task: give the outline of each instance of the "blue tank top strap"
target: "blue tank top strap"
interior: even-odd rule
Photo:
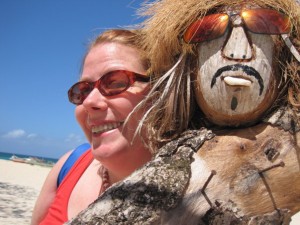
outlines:
[[[72,167],[79,157],[89,149],[90,149],[91,145],[87,143],[83,143],[85,144],[82,144],[75,149],[73,151],[69,156],[68,158],[63,165],[59,173],[57,180],[57,186],[58,188],[64,178]]]

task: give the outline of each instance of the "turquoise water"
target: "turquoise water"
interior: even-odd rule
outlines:
[[[30,155],[16,154],[10,153],[0,152],[0,159],[6,160],[10,160],[11,156],[14,155],[18,157],[26,158],[31,157],[42,159],[46,161],[50,161],[56,163],[58,159],[43,157],[39,157]]]

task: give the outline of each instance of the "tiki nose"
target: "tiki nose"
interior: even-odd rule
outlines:
[[[253,53],[249,42],[243,27],[239,26],[240,27],[233,27],[229,37],[222,51],[222,55],[227,59],[240,61],[241,60],[249,60],[253,57]]]

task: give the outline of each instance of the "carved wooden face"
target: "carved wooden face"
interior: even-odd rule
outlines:
[[[241,22],[241,17],[238,15],[231,17],[232,29],[227,29],[226,33],[222,36],[212,40],[203,42],[198,44],[198,73],[195,75],[194,88],[196,99],[201,109],[209,120],[216,124],[221,125],[237,126],[250,123],[257,121],[272,104],[277,96],[279,80],[276,75],[276,65],[274,65],[275,47],[273,39],[270,35],[253,33],[245,29]]]

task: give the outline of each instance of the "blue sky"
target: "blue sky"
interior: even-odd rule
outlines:
[[[90,40],[105,29],[123,27],[129,25],[137,24],[143,20],[135,14],[143,0],[15,0],[0,0],[0,69],[1,73],[0,80],[1,87],[0,92],[1,107],[0,112],[0,152],[6,152],[24,154],[46,157],[57,158],[69,150],[86,141],[84,135],[74,117],[74,110],[75,106],[68,102],[67,91],[71,85],[79,79],[81,61]]]

